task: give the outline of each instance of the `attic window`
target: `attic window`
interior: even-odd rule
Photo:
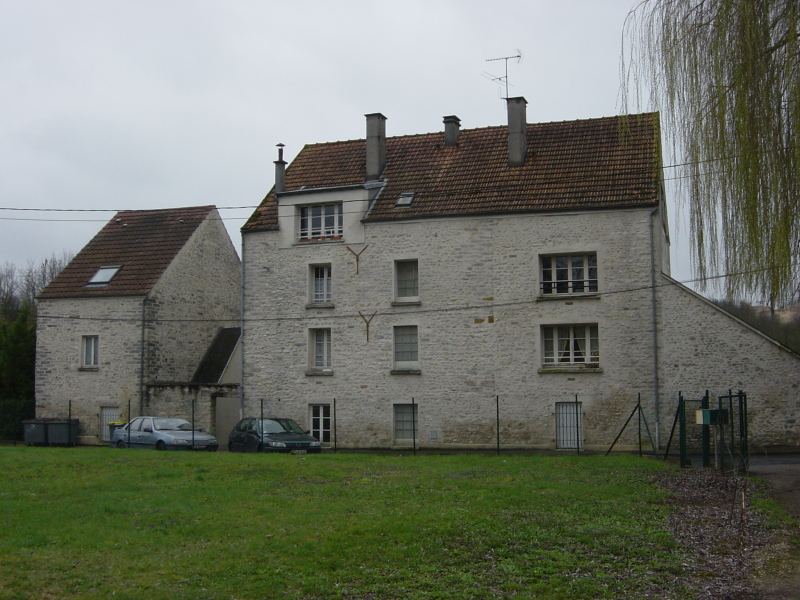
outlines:
[[[410,192],[406,192],[400,194],[395,206],[398,207],[403,207],[410,206],[414,199],[416,193]]]
[[[121,266],[104,266],[99,268],[92,278],[89,281],[86,285],[93,287],[98,287],[107,285],[113,278],[121,268]]]

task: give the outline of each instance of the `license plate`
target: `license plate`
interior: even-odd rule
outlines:
[[[202,450],[206,449],[206,446],[204,445],[196,445],[195,444],[194,449]]]
[[[294,450],[293,449],[292,454],[305,454],[308,452],[304,449],[299,449],[298,450]]]

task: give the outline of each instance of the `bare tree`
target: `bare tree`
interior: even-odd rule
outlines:
[[[19,293],[21,301],[33,306],[38,295],[44,288],[71,261],[73,254],[64,250],[60,256],[54,254],[38,263],[30,261],[20,274],[20,288]]]
[[[16,266],[13,263],[7,262],[0,267],[0,319],[5,320],[9,320],[13,319],[20,307],[20,301],[18,291],[18,282]]]

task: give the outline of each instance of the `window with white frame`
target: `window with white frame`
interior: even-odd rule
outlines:
[[[418,328],[415,324],[408,326],[394,326],[394,369],[402,371],[407,370],[418,370],[419,366],[418,353]]]
[[[598,292],[597,257],[595,253],[580,254],[556,256],[542,256],[541,261],[541,291],[542,295],[593,293]]]
[[[310,329],[310,367],[312,371],[331,373],[331,329]]]
[[[599,362],[599,345],[598,326],[594,324],[586,324],[582,325],[542,326],[543,352],[543,364],[548,365],[591,365],[596,366]]]
[[[330,404],[311,404],[310,409],[311,435],[322,443],[330,443],[331,439],[331,426],[332,422],[331,415],[331,408]]]
[[[331,264],[313,265],[310,268],[310,304],[315,305],[328,305],[332,303],[332,291],[331,268]]]
[[[81,349],[81,368],[93,369],[98,367],[99,336],[94,335],[82,336]]]
[[[401,302],[419,302],[418,260],[400,260],[395,262],[395,279],[396,301]]]
[[[298,241],[312,241],[341,239],[343,232],[343,207],[341,202],[337,203],[323,204],[299,207],[299,220]]]
[[[411,441],[417,437],[417,404],[394,404],[394,433],[395,441]]]

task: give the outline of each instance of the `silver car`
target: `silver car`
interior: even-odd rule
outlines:
[[[191,424],[184,419],[145,416],[135,418],[124,426],[116,429],[112,434],[110,446],[120,448],[153,448],[157,450],[194,450],[216,452],[219,445],[217,439],[211,434],[198,429],[193,429]]]

